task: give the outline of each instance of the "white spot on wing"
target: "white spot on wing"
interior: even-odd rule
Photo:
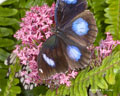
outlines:
[[[42,73],[43,73],[43,71],[40,67],[39,71]]]
[[[55,65],[55,62],[53,60],[46,56],[46,54],[42,54],[43,56],[43,58],[48,65],[52,67],[56,66]]]

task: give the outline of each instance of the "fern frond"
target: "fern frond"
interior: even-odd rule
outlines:
[[[105,29],[106,24],[104,22],[105,18],[104,13],[105,15],[104,9],[107,8],[107,4],[106,4],[105,0],[87,0],[89,4],[89,6],[92,8],[90,10],[93,12],[96,20],[96,22],[98,29],[98,33],[95,43],[97,45],[99,45],[100,40],[104,38],[105,38],[105,33],[104,35]]]
[[[106,11],[105,16],[106,17],[105,22],[106,24],[110,24],[106,27],[106,32],[110,32],[114,37],[115,39],[119,39],[120,41],[120,35],[119,37],[120,33],[120,0],[114,0],[114,3],[113,0],[106,0],[106,3],[109,4],[108,8],[105,9],[105,13]]]

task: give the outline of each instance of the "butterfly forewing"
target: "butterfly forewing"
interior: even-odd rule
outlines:
[[[81,69],[86,67],[89,63],[91,55],[91,52],[86,48],[88,47],[94,42],[96,37],[97,31],[96,23],[93,15],[90,11],[86,10],[84,12],[80,13],[76,16],[71,19],[71,20],[66,24],[61,28],[57,30],[59,30],[61,34],[58,36],[65,41],[66,45],[62,46],[65,47],[62,49],[65,49],[64,53],[66,57],[66,59],[70,68],[73,69],[77,68],[81,68]],[[68,47],[69,45],[69,49]]]
[[[87,8],[87,4],[86,0],[57,0],[55,13],[55,17],[56,25],[59,27],[65,26],[63,25],[70,21],[73,17],[82,12]]]
[[[85,11],[79,14],[70,21],[70,22],[60,29],[62,32],[66,37],[67,38],[72,40],[76,43],[82,46],[86,47],[93,43],[95,40],[97,33],[98,30],[97,29],[95,20],[93,15],[89,10],[85,10]]]

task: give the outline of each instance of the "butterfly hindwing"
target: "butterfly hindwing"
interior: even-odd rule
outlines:
[[[81,69],[86,68],[84,67],[88,66],[90,60],[91,54],[89,50],[84,46],[78,44],[72,40],[66,38],[66,39],[63,37],[65,36],[61,36],[61,38],[64,38],[64,40],[65,44],[61,47],[64,49],[64,52],[63,52],[67,61],[68,65],[70,69],[76,69],[74,68],[79,69],[80,68]]]
[[[68,70],[68,64],[64,54],[63,48],[62,47],[64,43],[60,38],[55,35],[51,36],[46,42],[45,41],[42,48],[41,49],[40,54],[39,52],[37,63],[38,61],[38,68],[40,76],[42,79],[48,79],[50,76],[56,74],[54,73],[66,72],[64,71]]]
[[[59,27],[65,26],[63,25],[70,21],[73,17],[82,12],[87,8],[87,4],[86,0],[57,0],[56,4],[55,17],[56,25]]]

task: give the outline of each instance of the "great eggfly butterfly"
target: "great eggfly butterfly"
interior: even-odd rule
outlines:
[[[93,14],[88,10],[86,10],[87,6],[87,1],[85,0],[57,0],[56,2],[55,15],[56,31],[54,35],[53,35],[44,42],[37,59],[38,67],[39,74],[42,79],[50,79],[48,78],[56,73],[66,72],[69,68],[71,69],[75,69],[84,68],[89,65],[89,63],[91,56],[91,52],[86,48],[91,44],[93,43],[96,37],[97,31],[95,20]]]

